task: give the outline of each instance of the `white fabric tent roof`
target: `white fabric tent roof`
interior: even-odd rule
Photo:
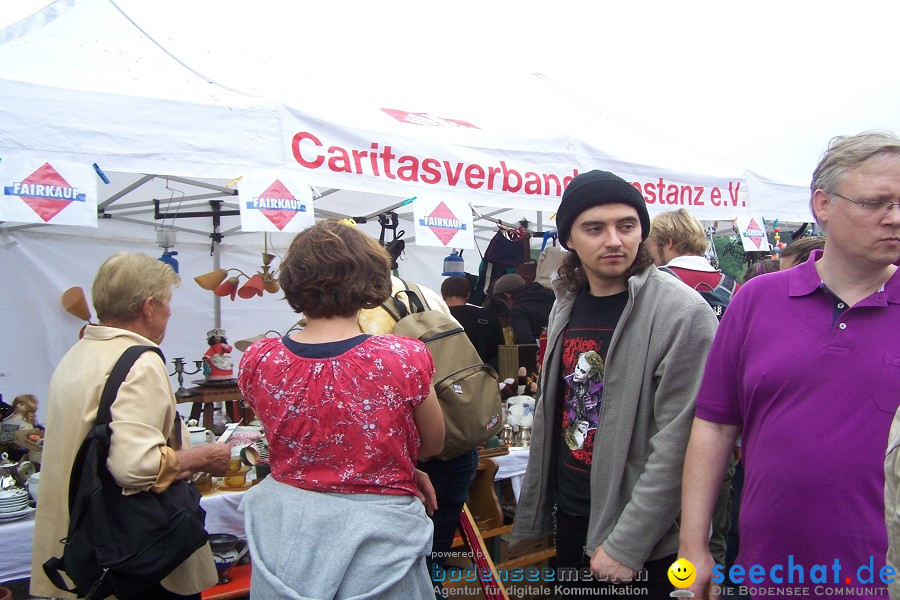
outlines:
[[[376,215],[408,197],[452,193],[508,223],[524,217],[541,228],[550,228],[561,190],[543,175],[565,176],[595,168],[611,170],[642,186],[651,214],[683,205],[657,201],[665,184],[683,191],[670,198],[695,201],[698,188],[704,188],[703,203],[686,205],[698,218],[731,220],[742,211],[793,221],[808,221],[807,192],[802,186],[774,182],[625,123],[543,77],[533,74],[443,75],[440,87],[418,74],[374,73],[369,79],[310,76],[295,57],[282,57],[284,78],[260,94],[212,82],[167,50],[110,0],[58,0],[37,13],[0,31],[0,155],[98,163],[113,181],[100,187],[100,202],[113,218],[100,220],[97,230],[56,226],[38,227],[0,224],[0,235],[17,245],[0,250],[0,274],[7,283],[0,294],[0,328],[7,338],[0,353],[0,392],[9,399],[22,392],[43,396],[54,365],[74,340],[79,325],[58,308],[61,292],[74,284],[88,288],[98,265],[116,250],[158,252],[152,232],[130,221],[153,225],[151,199],[166,200],[209,192],[182,179],[220,187],[253,169],[300,170],[324,196],[314,203],[319,214]],[[210,269],[208,220],[173,223],[183,231],[176,246],[186,282],[176,294],[168,338],[162,347],[168,356],[201,356],[209,318],[209,295],[187,280]],[[285,305],[270,297],[224,304],[222,322],[232,341],[269,329],[286,329],[293,317]],[[240,234],[238,217],[225,217],[222,225],[221,264],[256,271],[262,244],[258,234]],[[436,289],[440,284],[440,262],[448,250],[407,247],[400,274]],[[503,191],[505,170],[536,174],[543,193]],[[329,159],[341,154],[334,147],[360,157],[347,173],[329,167]],[[390,147],[394,175],[400,166],[417,164],[416,176],[389,177],[383,167]],[[147,174],[160,176],[128,194],[120,194]],[[481,249],[496,227],[482,220]],[[222,31],[233,25],[213,7],[207,18],[222,20]],[[323,145],[294,141],[297,134],[310,134]],[[291,236],[275,236],[274,247],[284,250]],[[722,203],[713,203],[709,195],[715,186],[722,190]],[[740,195],[728,202],[728,185],[740,185]],[[474,273],[477,261],[469,251],[467,268]],[[405,218],[401,225],[411,237],[413,225]],[[234,44],[233,35],[222,35],[221,44]],[[377,237],[377,223],[363,228]],[[428,159],[439,180],[424,167]],[[382,153],[374,161],[363,152]],[[322,166],[305,166],[320,158]]]

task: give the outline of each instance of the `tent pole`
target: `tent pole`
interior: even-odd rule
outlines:
[[[214,303],[214,328],[221,328],[221,297],[213,293]],[[217,270],[221,267],[220,244],[216,243],[213,250],[213,271]]]

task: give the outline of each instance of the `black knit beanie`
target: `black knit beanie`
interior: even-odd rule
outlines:
[[[561,202],[556,214],[556,220],[559,241],[566,249],[570,249],[566,242],[570,236],[571,228],[576,218],[584,211],[596,205],[612,203],[621,203],[634,207],[638,214],[642,232],[642,241],[647,239],[650,229],[650,217],[643,197],[640,191],[632,185],[613,173],[599,170],[594,170],[575,176],[564,191]]]

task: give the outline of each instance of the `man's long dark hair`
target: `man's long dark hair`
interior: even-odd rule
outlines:
[[[566,257],[563,264],[559,269],[558,273],[560,278],[566,286],[569,291],[576,291],[582,288],[587,282],[587,277],[582,266],[581,260],[573,250]],[[635,259],[626,274],[628,278],[640,273],[649,267],[654,265],[653,259],[646,247],[647,240],[640,245]]]

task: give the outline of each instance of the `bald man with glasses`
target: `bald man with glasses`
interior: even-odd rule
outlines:
[[[698,597],[712,597],[723,573],[714,574],[707,543],[712,511],[735,438],[741,434],[745,475],[739,527],[741,543],[736,564],[743,568],[735,582],[762,589],[759,598],[778,592],[774,588],[808,586],[808,598],[835,595],[887,598],[892,568],[885,568],[888,537],[884,519],[884,459],[891,422],[900,402],[900,275],[896,266],[900,256],[900,139],[888,132],[866,132],[855,136],[834,138],[812,176],[810,209],[826,235],[824,251],[814,250],[808,261],[794,268],[751,280],[732,301],[721,323],[707,361],[685,460],[679,556],[692,561],[698,575],[690,590]],[[815,582],[814,573],[823,571],[825,581]]]

